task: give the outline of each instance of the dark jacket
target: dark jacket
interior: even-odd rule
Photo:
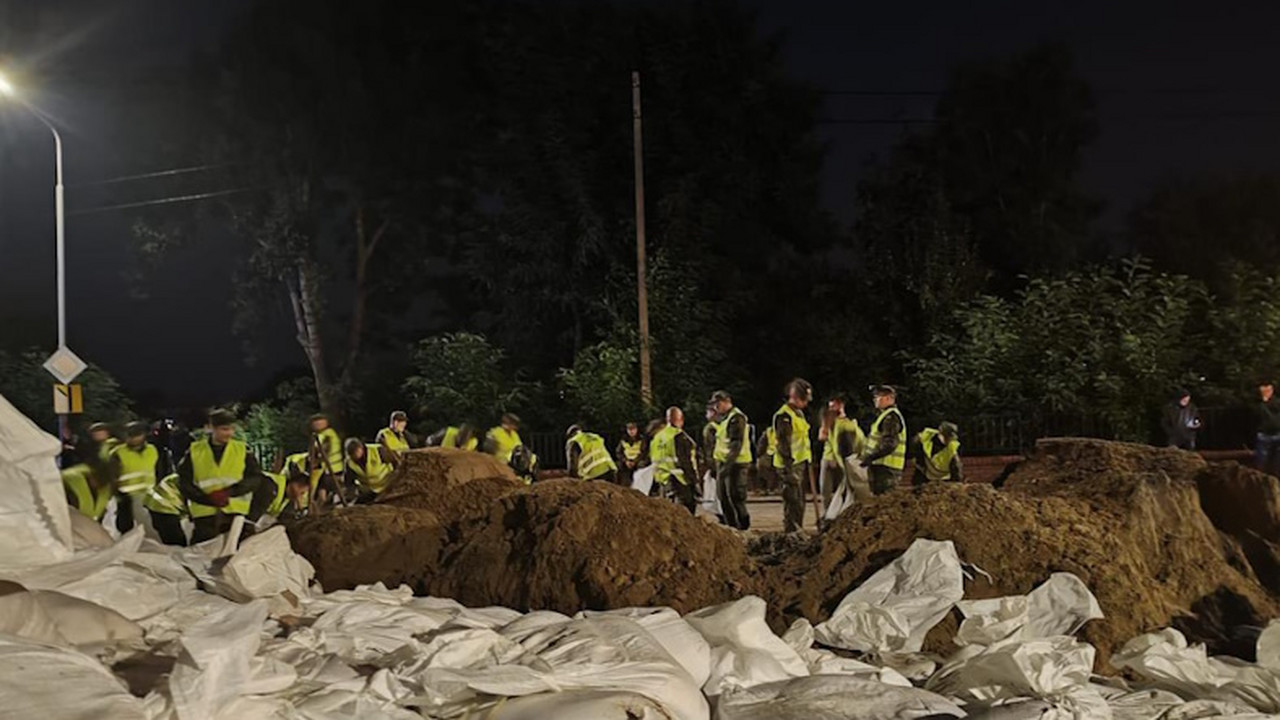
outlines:
[[[1193,402],[1184,407],[1177,401],[1173,401],[1166,405],[1162,413],[1161,426],[1169,445],[1174,446],[1180,446],[1188,444],[1193,440],[1200,426],[1200,416],[1198,408]]]
[[[1258,422],[1257,433],[1264,435],[1280,435],[1280,397],[1274,396],[1270,401],[1258,403],[1255,410]]]

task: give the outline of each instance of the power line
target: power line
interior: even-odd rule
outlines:
[[[236,189],[165,198],[113,205],[71,212],[67,215],[85,215],[133,208],[193,201],[207,199],[260,190],[263,187],[246,187]]]
[[[206,170],[233,166],[235,163],[218,163],[172,169],[133,175],[123,176],[68,186],[70,188],[79,188],[100,186],[130,181],[198,172]]]

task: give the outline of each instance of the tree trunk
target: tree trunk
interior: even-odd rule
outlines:
[[[320,407],[337,422],[339,414],[338,395],[325,361],[320,325],[318,298],[316,294],[318,281],[313,268],[308,261],[300,261],[296,277],[286,277],[297,333],[296,338],[307,357],[312,370]]]
[[[389,220],[384,220],[370,237],[366,230],[364,205],[357,208],[355,220],[356,244],[355,286],[348,340],[348,351],[342,373],[342,379],[347,380],[351,379],[361,349],[366,320],[368,295],[368,264],[379,242],[389,227]]]

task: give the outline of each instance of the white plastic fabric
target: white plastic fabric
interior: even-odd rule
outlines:
[[[633,471],[631,488],[646,496],[650,494],[652,486],[655,481],[656,466],[652,464]]]
[[[730,688],[721,697],[717,706],[716,720],[908,720],[920,718],[962,718],[966,713],[951,700],[921,689],[883,684],[854,677],[820,675],[744,688]]]
[[[249,690],[255,669],[254,661],[261,639],[260,634],[268,613],[267,602],[258,600],[246,605],[237,605],[209,615],[190,627],[181,637],[182,652],[169,678],[168,691],[179,720],[214,720],[221,709]]]
[[[702,481],[702,494],[700,502],[701,508],[708,513],[717,516],[723,516],[723,510],[718,495],[718,479],[709,471],[704,474]]]
[[[831,521],[838,517],[842,512],[855,504],[860,490],[870,496],[870,491],[867,470],[857,460],[856,456],[851,456],[843,461],[845,471],[840,483],[834,491],[830,503],[824,513],[824,520]]]
[[[739,600],[690,613],[684,619],[705,638],[711,649],[711,671],[702,691],[713,698],[731,687],[746,687],[809,675],[808,666],[794,649],[770,630],[765,620],[766,604],[760,597],[748,596]]]
[[[9,720],[145,720],[147,716],[141,702],[129,693],[125,686],[98,660],[75,650],[51,646],[10,636],[0,635],[0,715]]]
[[[896,651],[919,652],[928,631],[942,619],[963,596],[963,573],[952,542],[918,539],[896,560],[876,573],[842,600],[829,619],[815,627],[817,640],[827,646],[860,651]]]
[[[118,644],[133,644],[141,641],[143,629],[120,614],[94,603],[53,591],[31,591],[16,585],[0,583],[7,586],[0,590],[0,634],[11,635],[46,644],[91,649]]]
[[[957,633],[956,642],[961,645],[989,645],[1005,639],[1033,639],[1075,634],[1087,621],[1102,618],[1103,614],[1097,600],[1080,579],[1071,573],[1056,573],[1027,595],[958,602],[957,607],[965,617]]]
[[[43,431],[0,395],[0,567],[25,567],[62,561],[70,557],[74,547],[69,510],[56,461],[61,449],[61,441]]]
[[[315,574],[313,566],[304,558],[292,551],[285,529],[279,525],[249,537],[221,569],[219,592],[234,600],[244,601],[256,598],[274,598],[284,595],[289,605],[294,605],[308,594],[308,587]]]

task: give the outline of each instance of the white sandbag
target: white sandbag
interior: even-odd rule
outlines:
[[[309,583],[314,578],[315,570],[307,560],[293,551],[284,527],[276,526],[246,539],[221,569],[218,592],[242,602],[255,598],[272,598],[283,595],[298,600],[307,596]]]
[[[1263,630],[1256,643],[1256,652],[1257,664],[1268,669],[1280,672],[1280,620],[1272,619]]]
[[[1097,684],[1093,685],[1103,696],[1111,710],[1113,720],[1156,720],[1165,717],[1164,713],[1172,708],[1182,706],[1185,702],[1182,698],[1171,692],[1155,689],[1151,689],[1121,692],[1104,692]]]
[[[859,497],[871,497],[867,469],[861,466],[854,456],[850,456],[853,460],[846,458],[843,462],[845,472],[840,483],[833,493],[831,501],[824,513],[824,520],[830,521],[835,519],[845,510],[855,505]]]
[[[112,610],[78,598],[52,591],[30,591],[16,586],[19,590],[0,595],[0,632],[40,642],[91,651],[95,651],[109,645],[127,645],[140,643],[143,630],[135,623]]]
[[[1145,634],[1132,639],[1111,655],[1110,664],[1117,669],[1130,669],[1137,674],[1185,696],[1196,697],[1220,684],[1216,674],[1209,664],[1205,646],[1198,644],[1189,646],[1184,635],[1176,629],[1167,628],[1157,632]]]
[[[942,619],[963,595],[963,574],[952,542],[918,539],[894,562],[878,571],[860,586],[845,596],[827,621],[816,626],[817,641],[825,645],[849,650],[919,652],[928,631]]]
[[[70,525],[72,533],[74,550],[101,549],[111,547],[116,542],[101,522],[92,519],[76,511],[71,511],[70,516]]]
[[[75,650],[50,646],[10,636],[0,636],[0,713],[4,718],[14,720],[142,720],[146,717],[142,702],[130,694],[122,682],[116,678],[96,659]]]
[[[650,494],[652,486],[655,481],[656,466],[649,465],[633,471],[632,478],[631,488],[646,496]]]
[[[1056,573],[1026,596],[1012,596],[972,601],[960,601],[956,606],[965,617],[954,640],[960,645],[988,645],[1007,639],[1034,639],[1074,634],[1086,621],[1103,618],[1099,603],[1080,579],[1071,573]]]
[[[765,620],[766,602],[755,596],[748,596],[732,602],[703,609],[685,616],[685,620],[702,635],[711,647],[711,673],[702,690],[709,696],[714,697],[730,687],[746,687],[809,675],[808,666],[795,650],[770,630]]]
[[[1007,640],[988,646],[969,646],[961,650],[938,671],[926,684],[927,689],[982,707],[1015,699],[1040,699],[1063,705],[1087,705],[1105,708],[1106,704],[1097,691],[1088,687],[1095,656],[1095,648],[1067,636],[1030,640]]]
[[[161,613],[176,604],[181,596],[184,587],[141,566],[122,562],[101,569],[77,581],[59,586],[58,591],[111,609],[132,620],[139,620]]]
[[[578,690],[572,691],[535,695],[505,700],[498,703],[483,717],[493,720],[609,720],[666,720],[672,717],[669,711],[651,699],[639,694],[622,691],[596,690]]]
[[[144,534],[141,528],[135,528],[123,536],[120,541],[110,547],[98,550],[85,550],[77,552],[66,560],[37,567],[0,569],[0,578],[17,582],[30,589],[43,589],[54,590],[64,585],[84,579],[93,573],[120,561],[125,557],[138,551],[144,539]]]
[[[64,561],[71,556],[74,545],[70,514],[56,459],[62,448],[58,439],[42,430],[0,395],[0,484],[5,490],[0,496],[0,566],[15,568],[37,566]]]
[[[814,629],[806,618],[798,618],[781,637],[805,662],[811,675],[848,675],[902,687],[910,687],[913,683],[895,669],[888,667],[881,667],[850,658],[841,657],[830,651],[812,647],[814,640]]]
[[[700,503],[702,509],[708,513],[717,516],[723,516],[723,509],[718,496],[718,479],[709,471],[704,474],[702,481],[702,493]]]
[[[309,628],[303,628],[300,633],[322,634],[324,651],[338,655],[345,661],[354,665],[374,663],[383,656],[415,642],[414,636],[432,631],[453,618],[449,612],[432,613],[407,607],[368,601],[354,601],[329,609]]]
[[[688,673],[699,688],[705,684],[710,675],[711,653],[710,645],[690,624],[671,608],[629,608],[606,611],[584,611],[574,617],[620,616],[632,619],[653,636]]]
[[[183,650],[169,678],[169,694],[180,720],[214,720],[219,709],[241,695],[250,684],[254,675],[253,660],[260,646],[262,629],[268,613],[266,601],[257,600],[245,605],[237,605],[205,617],[184,632],[180,640]]]
[[[814,676],[743,688],[739,687],[727,689],[717,704],[716,720],[908,720],[918,718],[960,718],[966,715],[953,701],[922,689],[894,686],[847,676]]]
[[[190,627],[207,616],[219,612],[238,606],[238,604],[223,597],[199,590],[194,587],[183,588],[176,603],[162,612],[137,621],[144,631],[147,641],[153,645],[176,640]]]

